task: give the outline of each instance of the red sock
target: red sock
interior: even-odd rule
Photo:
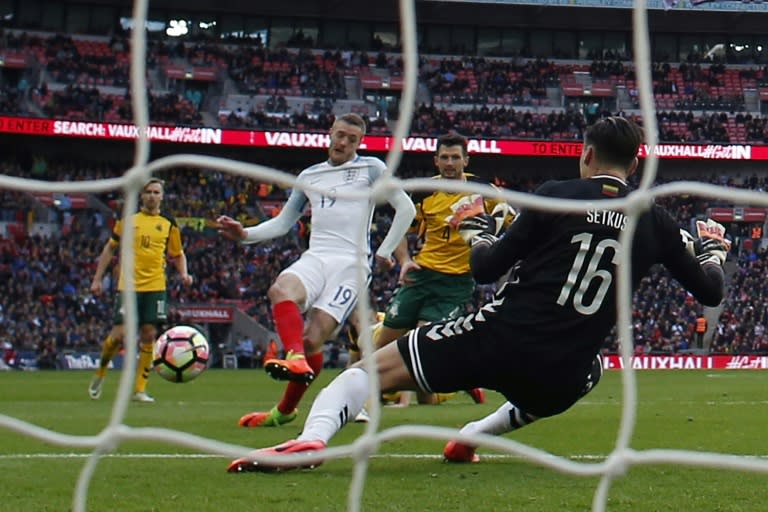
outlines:
[[[302,383],[293,382],[289,382],[282,399],[276,408],[283,414],[289,414],[296,408],[309,386]],[[306,355],[306,361],[317,377],[322,369],[324,360],[322,352]]]
[[[283,301],[273,305],[272,310],[275,327],[286,352],[291,350],[297,353],[304,353],[303,335],[304,327],[304,323],[301,313],[297,304],[291,301]]]

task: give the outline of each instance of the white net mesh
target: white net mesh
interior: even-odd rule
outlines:
[[[630,446],[636,422],[637,394],[635,374],[629,361],[632,351],[631,304],[629,250],[621,252],[618,294],[621,351],[624,360],[622,417],[613,452],[602,463],[576,462],[508,439],[483,435],[459,436],[457,429],[411,425],[379,431],[381,406],[375,405],[364,433],[353,444],[331,448],[321,454],[323,459],[351,457],[356,463],[348,494],[348,510],[358,512],[368,472],[369,457],[376,452],[380,443],[400,438],[456,439],[521,457],[535,464],[573,475],[602,477],[594,494],[592,510],[605,511],[612,481],[634,465],[665,464],[727,468],[768,473],[768,461],[731,455],[663,449],[633,450]],[[52,183],[4,176],[0,177],[0,187],[16,190],[46,190],[59,193],[78,192],[92,193],[121,189],[125,197],[124,214],[136,211],[138,191],[154,172],[175,167],[215,169],[288,186],[296,186],[294,176],[270,168],[218,158],[179,154],[149,162],[148,115],[145,76],[145,33],[137,30],[132,34],[131,87],[133,113],[140,135],[135,147],[134,165],[121,178],[71,183],[64,182]],[[73,511],[85,512],[89,486],[100,459],[124,441],[139,439],[160,441],[233,458],[242,456],[251,449],[164,428],[133,428],[124,424],[136,362],[136,345],[128,342],[120,386],[108,425],[97,436],[78,436],[62,434],[1,414],[0,425],[12,431],[56,445],[93,449],[81,471],[73,497]],[[768,205],[766,194],[729,189],[695,182],[681,182],[650,188],[656,178],[657,160],[653,150],[658,138],[651,83],[646,1],[637,0],[634,9],[634,42],[639,94],[649,152],[640,189],[626,199],[605,201],[607,208],[623,208],[628,212],[630,221],[620,240],[622,247],[629,247],[638,216],[653,197],[684,194],[723,198],[759,205]],[[417,57],[414,1],[400,0],[400,7],[405,73],[402,107],[394,139],[399,142],[405,137],[412,117],[417,79]],[[444,180],[414,179],[402,182],[389,174],[372,189],[373,198],[382,199],[390,187],[401,187],[408,191],[430,190],[465,191],[497,195],[489,186],[454,183]],[[522,193],[503,191],[504,199],[517,206],[555,211],[586,211],[588,205],[583,202],[560,200],[541,200]],[[121,260],[128,290],[133,286],[133,237],[124,237],[121,250]],[[124,295],[127,339],[136,339],[136,304],[130,295]],[[133,12],[136,27],[145,26],[148,0],[136,0]],[[397,143],[387,157],[388,170],[397,169],[402,152]],[[364,351],[372,348],[370,329],[364,329],[361,341]],[[378,384],[374,381],[371,386],[371,404],[378,404]],[[361,318],[370,318],[370,304],[361,303]],[[131,215],[124,215],[126,232],[133,230]],[[367,367],[369,375],[376,375],[370,360]],[[366,234],[361,232],[360,247],[365,243]],[[368,296],[361,284],[360,298]]]

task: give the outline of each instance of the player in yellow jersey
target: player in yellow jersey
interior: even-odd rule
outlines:
[[[417,209],[413,225],[424,244],[415,256],[411,257],[406,238],[399,245],[394,254],[401,265],[399,280],[400,286],[387,308],[383,324],[375,340],[375,346],[381,347],[398,338],[413,328],[431,322],[453,318],[462,313],[466,304],[471,300],[475,284],[470,271],[470,248],[457,229],[459,222],[464,219],[484,212],[501,211],[506,223],[511,222],[515,212],[499,201],[464,192],[452,192],[435,191],[412,196]],[[465,171],[469,161],[466,138],[458,134],[452,133],[438,138],[434,162],[440,174],[433,179],[471,181],[481,181]],[[420,393],[418,397],[420,403],[435,404],[446,398]],[[484,402],[484,395],[481,389],[467,390],[477,404]],[[403,393],[400,405],[407,405],[408,393]]]
[[[145,392],[152,361],[152,348],[157,335],[157,325],[163,323],[167,316],[166,269],[166,254],[179,272],[183,285],[190,285],[193,280],[187,269],[187,261],[183,250],[180,230],[174,218],[160,212],[164,189],[162,180],[153,177],[143,188],[140,196],[141,210],[134,214],[134,282],[136,291],[139,331],[139,358],[132,400],[142,402],[155,402],[153,398]],[[122,296],[118,294],[115,303],[113,327],[105,339],[102,348],[100,364],[88,388],[89,396],[95,400],[101,396],[102,385],[108,365],[124,342],[124,326]],[[93,294],[99,296],[103,291],[103,278],[118,248],[123,232],[123,223],[120,219],[115,225],[111,236],[101,252],[90,289]],[[124,277],[121,272],[117,290],[124,290]]]

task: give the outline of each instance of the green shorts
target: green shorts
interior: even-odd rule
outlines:
[[[151,292],[136,292],[137,300],[138,325],[143,325],[147,324],[156,325],[164,323],[167,319],[167,295],[166,291],[153,291]],[[122,325],[124,321],[123,316],[122,293],[119,293],[116,298],[113,315],[113,323],[116,325]]]
[[[427,269],[409,272],[407,277],[413,281],[400,287],[395,294],[386,310],[386,315],[383,323],[387,327],[395,329],[414,328],[421,322],[431,322],[453,318],[461,314],[465,305],[471,301],[475,283],[470,273],[457,275],[445,274]]]

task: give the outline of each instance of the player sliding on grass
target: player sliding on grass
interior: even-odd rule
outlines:
[[[388,391],[401,389],[444,392],[483,387],[499,391],[509,401],[486,418],[468,425],[461,431],[499,434],[520,428],[540,418],[561,414],[597,385],[603,369],[597,356],[602,342],[616,321],[615,287],[620,250],[619,236],[628,220],[621,212],[600,207],[601,200],[628,196],[627,177],[635,171],[642,132],[635,124],[621,117],[607,117],[587,129],[580,161],[581,179],[546,182],[536,192],[537,196],[589,200],[595,206],[586,213],[559,213],[524,210],[499,238],[494,220],[483,215],[464,220],[461,227],[472,239],[471,267],[476,281],[490,283],[513,270],[493,301],[485,305],[478,313],[418,328],[375,352],[381,390]],[[656,204],[640,216],[632,246],[632,283],[635,288],[653,264],[663,263],[683,286],[705,305],[716,306],[723,297],[724,276],[722,267],[729,246],[721,226],[709,221],[711,231],[700,230],[699,239],[683,238],[673,218]],[[309,466],[301,463],[262,463],[253,459],[263,455],[320,452],[343,425],[358,412],[368,394],[368,376],[361,363],[341,374],[317,395],[300,437],[277,446],[255,451],[229,465],[229,472],[264,471]],[[443,453],[448,460],[466,462],[477,460],[472,446],[449,442]]]
[[[308,250],[297,261],[281,272],[268,291],[276,329],[286,351],[285,359],[271,359],[264,362],[265,369],[273,378],[290,381],[280,402],[269,411],[248,413],[238,421],[241,426],[253,427],[282,425],[295,419],[297,406],[307,388],[323,367],[322,346],[345,320],[356,305],[358,292],[357,267],[359,263],[358,242],[362,231],[370,229],[374,205],[368,198],[340,198],[338,192],[367,192],[385,170],[385,164],[377,158],[358,156],[357,151],[365,133],[365,122],[359,115],[349,113],[338,118],[331,128],[328,160],[305,169],[297,176],[298,183],[312,186],[322,191],[294,189],[279,215],[259,225],[245,229],[240,223],[227,216],[218,218],[221,235],[243,243],[253,243],[271,239],[287,233],[303,213],[308,203],[311,207],[311,231]],[[406,194],[401,190],[392,192],[387,202],[395,209],[392,225],[376,253],[376,261],[387,270],[393,266],[392,253],[405,234],[415,214],[415,208]],[[301,315],[303,311],[308,311],[306,326]]]

